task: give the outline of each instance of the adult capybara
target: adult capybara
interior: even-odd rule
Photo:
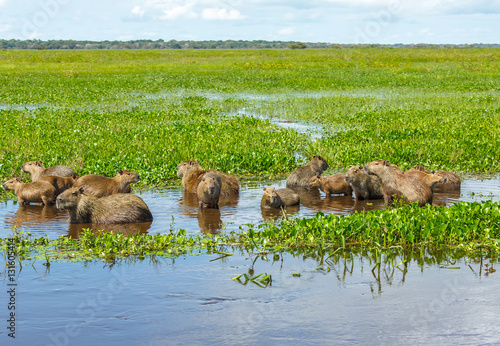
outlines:
[[[326,194],[328,195],[335,194],[342,194],[345,196],[352,195],[353,190],[349,183],[345,181],[345,176],[343,173],[340,173],[325,177],[317,176],[313,176],[308,182],[307,186],[309,189],[314,188],[318,188]]]
[[[264,192],[263,196],[261,200],[261,206],[264,207],[279,208],[283,206],[291,206],[296,205],[300,203],[300,196],[291,189],[286,188],[276,189],[273,187],[269,187],[267,188],[263,188]]]
[[[364,169],[365,173],[372,175],[376,175],[381,181],[384,194],[384,199],[387,204],[391,204],[393,199],[393,194],[400,198],[404,195],[404,200],[409,203],[418,202],[419,207],[432,202],[432,192],[429,186],[420,180],[414,177],[399,173],[391,167],[389,161],[385,160],[377,160],[365,164]]]
[[[129,191],[128,188],[130,184],[138,182],[140,178],[138,173],[126,170],[119,170],[114,178],[108,178],[101,175],[92,174],[83,176],[79,178],[74,182],[73,187],[80,187],[84,186],[86,193],[98,197],[103,197],[118,193],[124,193]]]
[[[78,177],[75,172],[74,176],[69,177],[47,176],[41,179],[41,181],[46,181],[53,185],[56,191],[56,193],[55,191],[56,196],[73,186],[74,182]]]
[[[213,172],[207,172],[202,178],[198,186],[197,191],[197,195],[200,202],[200,208],[219,208],[218,204],[219,200],[222,182],[220,176]]]
[[[409,169],[405,174],[405,175],[412,176],[421,180],[422,181],[432,189],[430,190],[434,193],[435,187],[438,183],[443,184],[447,182],[447,178],[445,177],[440,173],[433,173]]]
[[[385,197],[384,196],[380,179],[376,176],[372,175],[369,175],[365,173],[362,166],[352,166],[347,172],[345,176],[345,181],[350,184],[354,192],[356,199],[359,200],[381,199]]]
[[[320,156],[314,156],[312,160],[305,165],[298,168],[291,173],[287,179],[286,184],[286,188],[307,188],[308,181],[314,176],[321,176],[322,172],[328,169],[328,165],[326,161]]]
[[[18,201],[21,205],[33,203],[42,203],[45,205],[49,205],[54,204],[56,196],[55,193],[55,189],[49,182],[43,181],[39,181],[28,183],[22,183],[21,178],[12,178],[4,183],[3,186],[4,190],[13,190],[18,198]]]
[[[70,223],[90,223],[105,224],[128,223],[149,222],[154,219],[149,209],[142,199],[136,195],[125,193],[119,193],[100,198],[95,197],[86,192],[86,187],[73,187],[60,194],[56,199],[56,205],[59,210],[69,209]]]
[[[429,172],[423,165],[416,165],[407,172],[416,170],[429,173],[438,173],[442,175],[446,178],[446,182],[442,183],[438,183],[435,187],[435,191],[447,191],[460,190],[461,186],[461,179],[459,175],[455,173],[441,170],[437,170]]]
[[[47,176],[52,176],[69,177],[74,175],[77,173],[69,167],[65,166],[59,166],[61,165],[45,168],[44,167],[41,161],[31,161],[23,164],[21,168],[23,173],[29,173],[33,182],[37,181]]]
[[[237,179],[233,176],[214,170],[205,170],[200,166],[198,161],[186,161],[178,165],[177,173],[179,177],[182,177],[182,186],[188,192],[196,194],[199,184],[206,173],[210,172],[218,174],[221,179],[221,187],[220,196],[227,196],[237,194],[239,193],[239,184]]]

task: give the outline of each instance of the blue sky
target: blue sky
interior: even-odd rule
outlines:
[[[156,39],[172,40],[274,40],[343,43],[449,43],[453,44],[470,43],[500,43],[500,0],[288,0],[123,0],[119,1],[101,0],[0,0],[0,39],[40,39],[111,40]]]

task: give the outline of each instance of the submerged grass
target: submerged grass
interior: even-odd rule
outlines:
[[[239,233],[234,232],[216,236],[187,236],[184,230],[167,234],[148,234],[126,235],[100,232],[96,235],[87,229],[78,240],[62,237],[51,241],[47,237],[31,238],[27,233],[15,233],[11,239],[2,238],[2,246],[5,252],[9,242],[13,243],[16,254],[23,260],[72,260],[76,261],[98,259],[109,261],[126,258],[135,258],[142,259],[146,256],[175,257],[183,255],[209,253],[228,255],[228,250],[241,250],[251,254],[264,255],[275,253],[308,253],[312,250],[333,254],[339,250],[356,252],[358,248],[387,253],[397,248],[403,251],[421,252],[453,249],[469,257],[484,256],[497,259],[500,249],[500,202],[462,202],[447,208],[441,207],[419,207],[415,205],[403,206],[401,208],[358,213],[349,216],[321,215],[312,219],[285,219],[279,224],[269,223],[253,226]]]

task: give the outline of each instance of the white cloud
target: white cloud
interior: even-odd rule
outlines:
[[[234,9],[229,10],[225,8],[205,8],[202,12],[202,18],[206,20],[240,20],[246,18],[246,17],[241,14],[238,10]]]
[[[12,25],[8,24],[0,24],[0,32],[5,32],[9,31],[12,27]]]
[[[284,28],[278,31],[278,34],[283,35],[290,35],[294,33],[295,32],[294,28],[290,27],[286,27],[288,28]]]
[[[9,0],[0,0],[0,7],[4,6],[8,1]]]
[[[175,6],[169,9],[163,11],[164,15],[160,17],[160,19],[173,20],[177,19],[178,18],[187,18],[191,19],[199,17],[198,16],[192,9],[195,3],[191,2],[187,2],[187,3],[183,5]]]
[[[144,15],[145,11],[146,10],[144,10],[138,5],[134,7],[131,11],[132,14],[142,17]]]

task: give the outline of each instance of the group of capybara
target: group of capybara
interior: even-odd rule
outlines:
[[[45,168],[40,161],[32,161],[22,164],[22,171],[31,175],[32,183],[23,183],[20,178],[12,178],[3,184],[4,190],[14,190],[20,204],[41,203],[45,205],[55,204],[59,210],[68,209],[71,223],[99,223],[104,224],[142,222],[151,222],[153,217],[148,207],[141,198],[130,193],[130,184],[139,182],[139,173],[120,169],[113,178],[92,174],[79,177],[73,169],[65,166],[56,166]],[[389,206],[397,199],[410,203],[417,202],[419,206],[431,204],[434,190],[448,191],[460,189],[460,178],[457,174],[445,171],[427,171],[424,166],[418,165],[408,171],[404,172],[397,166],[385,160],[376,160],[361,166],[353,166],[346,172],[324,177],[320,175],[328,168],[328,163],[320,156],[315,156],[311,161],[291,173],[286,180],[286,188],[276,189],[272,187],[265,188],[261,201],[261,208],[278,208],[300,204],[299,189],[319,189],[327,195],[355,196],[357,200],[384,199]],[[214,170],[204,170],[198,161],[189,160],[178,165],[177,174],[182,180],[182,185],[186,192],[197,196],[200,208],[219,208],[219,197],[239,194],[239,184],[236,177]]]

